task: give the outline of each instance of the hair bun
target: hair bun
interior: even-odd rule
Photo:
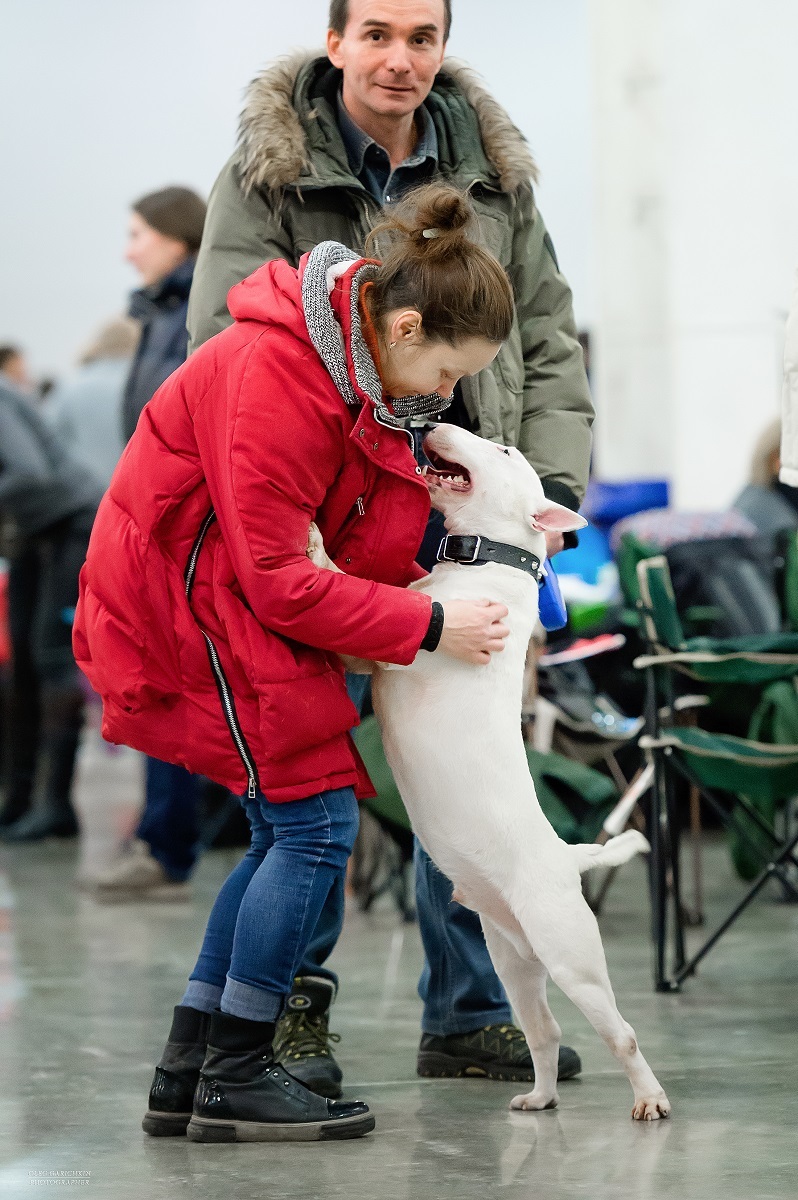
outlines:
[[[372,231],[371,242],[376,240],[385,233],[393,244],[403,241],[418,253],[437,260],[462,251],[465,243],[471,241],[480,242],[478,225],[475,214],[467,194],[448,184],[429,183],[412,190],[383,213],[383,218]]]
[[[417,193],[417,200],[414,225],[421,235],[429,237],[427,230],[434,229],[440,238],[452,234],[464,234],[472,220],[472,209],[463,193],[448,185],[440,184],[427,187]],[[414,199],[413,192],[406,198],[411,205]]]
[[[461,249],[464,241],[468,238],[468,232],[473,223],[473,211],[466,196],[454,187],[443,184],[431,184],[410,193],[402,203],[406,206],[408,230],[411,240],[429,255],[439,258]]]
[[[496,258],[482,244],[478,217],[467,194],[450,185],[433,182],[408,192],[399,202],[390,206],[371,232],[365,245],[376,248],[380,262],[369,296],[369,311],[378,328],[393,309],[413,307],[421,314],[425,336],[452,344],[479,335],[496,344],[505,341],[511,331],[514,312],[513,294],[508,276]]]

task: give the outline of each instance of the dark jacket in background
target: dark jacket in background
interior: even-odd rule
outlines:
[[[26,396],[12,387],[0,383],[0,510],[13,519],[18,534],[24,538],[33,537],[64,519],[85,511],[94,514],[104,491],[103,484],[72,456],[45,419]]]
[[[761,533],[768,534],[775,533],[781,530],[798,528],[798,489],[776,481],[770,486],[753,483],[748,484],[738,496],[732,507],[750,520]]]
[[[186,329],[188,302],[196,260],[191,256],[162,280],[150,287],[132,292],[129,315],[141,323],[141,337],[126,384],[122,412],[123,435],[126,443],[135,430],[141,411],[164,381],[186,360],[188,337]]]

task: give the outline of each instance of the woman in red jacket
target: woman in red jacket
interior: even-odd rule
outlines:
[[[84,570],[75,629],[75,655],[104,702],[104,737],[210,777],[242,795],[252,827],[252,847],[226,881],[212,910],[202,948],[156,1073],[143,1128],[155,1136],[182,1133],[197,1141],[305,1140],[359,1136],[374,1127],[366,1104],[325,1100],[306,1089],[272,1060],[274,1028],[327,895],[343,876],[358,826],[356,797],[372,794],[349,733],[358,716],[347,695],[339,654],[408,665],[419,652],[445,652],[477,664],[503,646],[505,608],[458,601],[442,606],[405,586],[423,572],[414,564],[429,514],[429,497],[404,427],[408,416],[437,414],[449,404],[456,380],[486,368],[511,330],[513,304],[510,283],[496,260],[467,236],[475,217],[467,199],[449,186],[430,185],[414,193],[374,232],[385,251],[382,263],[358,258],[336,242],[322,243],[293,268],[281,260],[268,263],[229,293],[233,325],[204,345],[161,387],[144,411],[98,513]],[[310,521],[318,523],[329,554],[345,573],[319,571],[306,556]]]

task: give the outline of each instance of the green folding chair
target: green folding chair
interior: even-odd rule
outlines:
[[[798,901],[798,891],[787,867],[798,866],[798,837],[779,837],[767,815],[798,793],[798,744],[774,744],[675,725],[675,673],[707,685],[720,684],[757,688],[798,679],[798,634],[791,633],[731,639],[686,638],[679,618],[666,559],[660,555],[637,563],[638,613],[648,652],[634,661],[637,668],[646,671],[646,732],[640,743],[655,767],[648,832],[652,848],[651,863],[652,930],[655,949],[655,985],[658,991],[676,991],[771,878],[778,878],[787,893]],[[685,920],[680,883],[679,826],[674,784],[679,775],[696,789],[757,862],[758,870],[748,891],[724,921],[688,959],[685,941]]]
[[[628,531],[622,534],[616,553],[616,563],[619,574],[619,581],[625,606],[622,618],[624,624],[635,628],[639,626],[638,602],[640,598],[637,574],[637,567],[639,562],[649,558],[662,556],[661,547],[641,541],[635,534]],[[697,634],[702,630],[708,629],[721,615],[716,607],[709,605],[692,605],[685,610],[684,619],[689,629]]]

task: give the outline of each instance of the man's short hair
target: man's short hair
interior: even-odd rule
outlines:
[[[349,7],[348,0],[331,0],[329,12],[328,28],[340,36],[343,36],[349,15]],[[448,41],[451,27],[451,0],[443,0],[444,8],[444,21],[443,42]]]

